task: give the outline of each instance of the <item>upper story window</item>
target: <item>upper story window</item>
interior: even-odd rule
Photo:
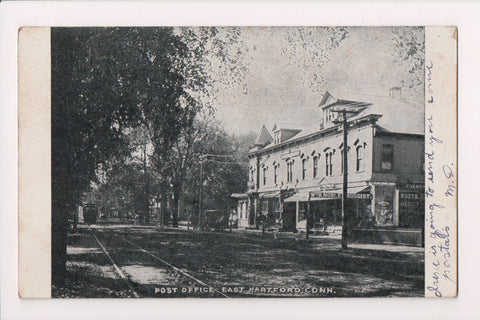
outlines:
[[[326,108],[324,111],[324,124],[330,123],[336,119],[338,117],[335,112],[332,112],[330,108]]]
[[[302,180],[305,180],[307,176],[307,159],[303,159],[302,162]]]
[[[280,136],[280,132],[278,131],[279,132],[275,132],[274,135],[274,143],[275,145],[280,143],[281,141]]]
[[[326,170],[326,176],[329,176],[333,175],[333,164],[332,160],[333,156],[333,151],[328,151],[325,156]]]
[[[318,176],[318,170],[319,158],[318,156],[314,156],[313,159],[313,178],[317,178]]]
[[[263,185],[266,185],[267,181],[267,167],[264,167],[263,170]]]
[[[276,185],[278,182],[278,165],[275,165],[274,168],[274,184]]]
[[[293,162],[288,162],[287,165],[287,182],[292,182],[293,178]]]
[[[362,146],[357,146],[356,149],[356,170],[357,172],[361,172],[364,171],[364,164],[365,166],[364,157],[364,147]]]
[[[382,144],[381,164],[381,170],[390,171],[393,169],[393,145],[388,144],[384,144],[383,146]]]
[[[326,113],[326,119],[329,123],[332,119],[332,114],[329,108],[328,110],[327,108]]]

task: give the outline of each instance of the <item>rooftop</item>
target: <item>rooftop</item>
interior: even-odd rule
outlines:
[[[256,146],[260,149],[266,149],[274,146],[273,136],[273,132],[279,129],[298,129],[296,133],[280,143],[282,144],[299,139],[335,126],[335,123],[324,123],[323,116],[323,110],[329,108],[350,108],[358,111],[358,113],[348,117],[350,121],[365,117],[369,115],[382,115],[376,123],[377,129],[385,132],[420,135],[424,135],[424,102],[408,100],[401,97],[382,96],[356,93],[339,92],[334,95],[330,92],[326,91],[319,105],[319,113],[318,120],[302,125],[295,125],[278,123],[270,130],[263,125],[256,142]]]

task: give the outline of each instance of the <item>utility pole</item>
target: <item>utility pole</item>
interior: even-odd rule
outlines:
[[[343,164],[343,179],[342,202],[342,242],[341,240],[342,249],[347,249],[348,241],[347,236],[348,238],[348,226],[349,222],[348,215],[346,208],[348,195],[348,158],[347,123],[346,112],[344,109],[342,113],[343,121],[343,160],[342,158]]]
[[[309,192],[307,205],[306,218],[306,240],[310,239],[309,238],[309,234],[310,230],[309,225],[310,218],[311,204],[311,195]]]
[[[347,141],[348,132],[347,113],[357,113],[357,110],[337,109],[332,109],[331,112],[342,113],[342,121],[335,121],[335,123],[342,123],[343,139],[343,173],[342,196],[341,202],[342,206],[342,234],[341,243],[342,249],[347,249],[348,245],[348,231],[350,220],[349,214],[346,209],[347,205],[348,193],[348,139]]]

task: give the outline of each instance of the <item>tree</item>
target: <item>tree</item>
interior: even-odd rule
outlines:
[[[239,137],[229,136],[218,123],[211,121],[207,125],[204,123],[201,137],[193,147],[193,153],[196,155],[185,173],[182,193],[185,204],[189,206],[195,218],[200,211],[200,191],[202,187],[202,203],[204,209],[229,210],[234,204],[230,196],[234,192],[243,192],[247,181],[247,156],[248,149],[255,137]],[[201,168],[200,161],[202,161],[203,168]],[[203,174],[200,173],[201,169],[203,169]]]
[[[116,209],[120,219],[126,219],[132,216],[132,213],[143,214],[145,210],[146,195],[145,190],[145,174],[143,166],[141,162],[133,161],[127,158],[126,161],[119,161],[114,164],[111,164],[109,170],[106,172],[105,177],[98,187],[98,196],[101,203],[100,208],[102,213],[107,214],[112,209]],[[147,174],[148,179],[151,180],[152,171],[148,169]]]
[[[323,91],[322,85],[325,80],[323,73],[323,68],[330,62],[332,51],[337,48],[351,35],[348,27],[326,27],[322,28],[316,27],[300,27],[298,28],[270,28],[272,34],[278,33],[282,36],[280,38],[282,54],[288,61],[285,70],[289,68],[299,69],[304,76],[306,87],[313,92]]]
[[[67,217],[81,202],[81,195],[95,178],[99,170],[107,171],[111,157],[123,158],[131,152],[126,134],[129,128],[144,126],[153,132],[152,139],[162,142],[162,146],[168,149],[177,139],[182,129],[193,121],[197,107],[191,92],[203,85],[201,76],[186,79],[196,72],[187,64],[192,53],[173,28],[52,28],[52,230],[52,284],[62,284],[66,270],[66,247]]]
[[[394,44],[395,52],[395,62],[405,64],[405,71],[404,78],[401,82],[402,88],[406,91],[411,91],[416,94],[423,96],[424,84],[425,47],[425,31],[424,27],[394,27],[392,30],[392,40]]]
[[[170,185],[173,197],[172,222],[173,227],[178,227],[179,205],[181,196],[187,173],[193,164],[198,161],[202,151],[200,146],[209,133],[209,120],[196,118],[192,122],[190,126],[185,126],[179,135],[177,140],[170,144],[169,148],[165,148],[165,144],[162,140],[153,139],[152,141],[154,152],[152,157],[155,171],[159,174],[163,187],[160,187],[161,199],[165,200],[168,188]],[[163,203],[162,208],[166,208],[166,203]]]
[[[235,54],[231,54],[232,48],[239,45],[239,28],[210,28],[195,27],[191,28],[180,28],[176,30],[186,44],[184,55],[178,61],[185,82],[183,87],[185,91],[178,109],[172,114],[180,125],[173,127],[168,127],[172,122],[154,112],[147,112],[146,117],[149,127],[153,149],[153,165],[159,176],[159,185],[160,197],[164,202],[170,189],[173,195],[172,222],[173,227],[178,227],[179,206],[181,195],[187,172],[201,152],[198,147],[208,134],[209,118],[213,115],[214,109],[213,105],[215,96],[212,92],[214,82],[219,80],[231,85],[230,81],[244,74],[245,70],[236,57],[242,53],[237,50]],[[218,66],[220,75],[217,79],[213,79],[208,75]],[[167,207],[165,201],[161,208]],[[169,136],[173,139],[164,139]]]

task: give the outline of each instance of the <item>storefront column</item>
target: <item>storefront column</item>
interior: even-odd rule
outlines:
[[[399,206],[400,194],[399,187],[397,186],[395,187],[394,196],[394,225],[397,226],[399,225]]]
[[[257,198],[255,198],[254,203],[254,227],[257,227],[257,216],[259,204],[259,199]]]
[[[281,196],[279,196],[278,201],[278,206],[277,206],[279,213],[279,220],[283,228],[283,205],[281,203]]]
[[[251,227],[255,225],[255,214],[256,206],[255,202],[256,202],[255,198],[252,194],[248,199],[248,209],[247,226]],[[253,223],[251,222],[253,219]]]
[[[371,214],[373,219],[376,220],[376,210],[375,206],[376,196],[376,192],[375,185],[372,185],[371,188],[372,199],[371,208]]]

